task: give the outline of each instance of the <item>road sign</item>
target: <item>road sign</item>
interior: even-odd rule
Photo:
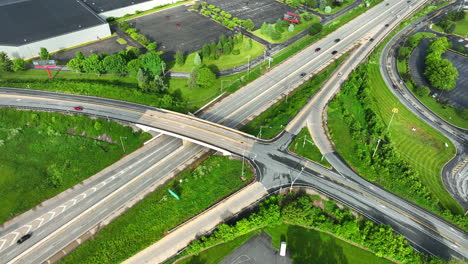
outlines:
[[[50,79],[54,78],[53,77],[49,69],[51,67],[56,67],[56,61],[54,60],[37,60],[33,61],[34,68],[46,68],[46,70]]]

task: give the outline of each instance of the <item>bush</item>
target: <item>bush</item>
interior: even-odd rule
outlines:
[[[116,19],[115,17],[108,17],[107,19],[106,17],[106,21],[109,23],[111,23],[117,20]]]
[[[419,96],[425,96],[429,95],[430,91],[430,89],[428,87],[424,86],[415,86],[415,93]]]
[[[125,31],[131,28],[130,24],[126,21],[122,21],[124,22],[120,22],[118,25],[119,29],[120,29],[125,32],[127,32]]]
[[[156,49],[157,47],[157,43],[155,42],[151,42],[153,43],[149,43],[146,47],[149,51],[152,51]]]
[[[312,25],[309,29],[309,34],[312,35],[318,34],[322,29],[323,28],[322,24],[318,23],[316,23]]]
[[[126,33],[130,35],[133,33],[136,33],[137,31],[137,29],[135,28],[130,28],[126,30],[125,29],[125,33]]]
[[[26,62],[22,59],[18,58],[14,58],[12,62],[12,67],[11,67],[14,72],[21,71],[22,71],[26,69]]]
[[[41,47],[40,50],[40,59],[43,60],[49,60],[51,56],[50,55],[47,49],[43,47]]]
[[[116,39],[117,42],[122,45],[127,44],[127,41],[126,40],[122,38],[120,38]]]
[[[233,55],[239,55],[240,54],[240,50],[238,49],[234,49],[232,52]]]
[[[309,21],[313,19],[314,15],[309,13],[306,13],[302,16],[305,21]]]

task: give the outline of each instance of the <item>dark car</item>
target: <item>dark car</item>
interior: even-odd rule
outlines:
[[[385,27],[388,27],[389,25],[390,24],[385,24]]]
[[[337,51],[336,50],[332,51],[331,55],[332,54],[333,55],[337,54]]]
[[[306,76],[306,74],[307,73],[303,72],[299,75],[302,77]]]
[[[374,42],[374,38],[373,38],[368,39],[372,42],[373,40]]]
[[[315,52],[317,52],[321,50],[320,46],[319,48],[317,48],[316,47]]]
[[[386,3],[386,6],[389,6],[389,3]]]
[[[78,111],[82,111],[84,108],[81,106],[77,106],[73,108]]]
[[[32,232],[29,233],[21,237],[17,242],[19,244],[23,243],[25,241],[31,237],[32,236]]]
[[[392,84],[394,89],[397,90],[398,90],[397,86],[394,84]]]
[[[339,38],[338,38],[333,41],[337,43],[341,40]]]

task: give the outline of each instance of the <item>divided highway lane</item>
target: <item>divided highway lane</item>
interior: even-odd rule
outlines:
[[[265,107],[272,104],[271,98],[278,97],[290,88],[289,84],[302,80],[293,73],[305,70],[313,72],[319,69],[322,62],[329,60],[333,57],[331,53],[319,52],[317,55],[314,51],[315,47],[320,47],[324,50],[343,50],[347,48],[344,44],[357,42],[362,38],[364,34],[370,31],[379,25],[381,26],[391,20],[393,15],[389,12],[393,10],[398,11],[411,7],[404,1],[385,1],[390,4],[390,8],[380,4],[328,36],[277,67],[256,81],[239,90],[238,92],[219,103],[202,115],[204,119],[217,122],[228,117],[228,121],[232,126],[236,126],[248,117],[260,112],[258,106],[247,103],[253,101],[258,105]],[[28,251],[29,256],[34,255],[41,255],[36,252],[42,252],[43,248],[38,247]],[[191,146],[183,147],[183,153],[193,153],[192,149],[197,148],[204,149],[193,145]],[[302,64],[316,57],[315,63],[309,65],[307,69],[302,69]],[[49,252],[58,251],[67,243],[62,243],[64,244],[53,247]],[[263,92],[268,90],[269,99],[258,98]],[[272,90],[271,86],[284,78],[289,79],[280,85],[276,85]],[[64,236],[69,242],[73,241],[74,237],[66,233]],[[173,170],[181,164],[174,161],[172,164]],[[340,37],[342,41],[335,43],[333,40]],[[369,18],[378,18],[369,23]],[[29,260],[25,258],[26,263]]]

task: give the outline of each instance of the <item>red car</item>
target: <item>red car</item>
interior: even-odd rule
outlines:
[[[83,109],[83,107],[81,106],[77,106],[73,108],[78,111],[82,111]]]

